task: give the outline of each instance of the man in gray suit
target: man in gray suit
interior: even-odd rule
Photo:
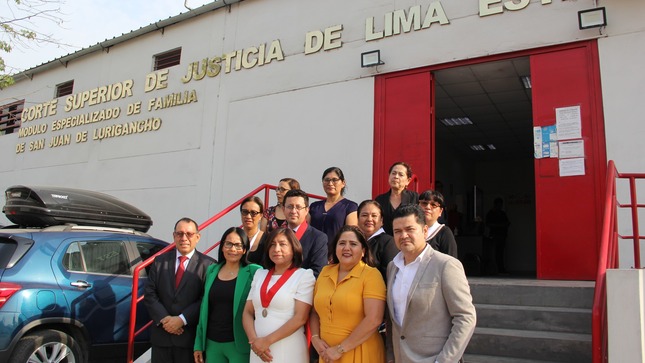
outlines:
[[[406,363],[421,362],[453,363],[459,362],[474,331],[476,323],[476,314],[467,280],[461,263],[453,257],[436,251],[425,242],[426,231],[424,211],[418,205],[405,205],[396,210],[393,216],[393,228],[395,243],[400,251],[388,266],[387,275],[387,301],[389,317],[387,351],[388,362]]]

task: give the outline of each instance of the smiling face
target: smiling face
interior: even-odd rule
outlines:
[[[189,222],[185,221],[181,221],[177,223],[177,224],[173,233],[174,242],[179,253],[185,256],[194,250],[200,238],[200,236],[194,223]]]
[[[328,196],[336,196],[342,194],[342,190],[346,187],[346,182],[340,179],[340,176],[334,171],[328,173],[324,176],[322,180],[323,188],[325,192]]]
[[[406,188],[410,181],[410,180],[407,174],[407,169],[404,165],[397,164],[391,168],[388,181],[392,189],[398,191],[402,190]]]
[[[428,227],[419,223],[414,215],[409,215],[407,216],[393,219],[393,228],[395,244],[399,250],[403,253],[406,263],[413,261],[423,250],[427,245],[425,238]]]
[[[246,251],[244,249],[244,244],[241,238],[237,233],[233,232],[228,234],[225,239],[221,244],[223,249],[223,254],[225,259],[227,263],[239,263]]]
[[[341,234],[336,244],[335,253],[341,267],[345,270],[350,270],[359,263],[359,262],[365,254],[365,251],[355,232],[347,231]]]
[[[277,269],[281,267],[290,266],[293,261],[293,248],[289,240],[285,234],[281,233],[276,235],[274,239],[269,243],[268,248],[268,254],[270,259],[275,265]]]
[[[358,226],[366,237],[366,238],[370,238],[374,233],[382,227],[383,221],[380,209],[372,203],[368,203],[359,211],[358,220]]]
[[[241,219],[243,227],[246,231],[255,231],[259,223],[262,218],[261,208],[258,204],[252,201],[248,201],[242,205],[241,210]]]

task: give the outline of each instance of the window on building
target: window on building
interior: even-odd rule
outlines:
[[[180,64],[181,52],[181,48],[177,48],[163,53],[158,54],[154,56],[154,71],[159,70],[171,67]]]
[[[20,127],[21,123],[21,114],[23,109],[24,103],[24,99],[19,101],[4,105],[0,105],[0,135],[8,134],[12,133]]]
[[[56,85],[56,93],[55,98],[56,98],[72,94],[73,92],[74,81],[72,80]]]

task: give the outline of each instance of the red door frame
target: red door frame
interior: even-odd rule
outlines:
[[[383,75],[375,78],[375,116],[373,170],[373,182],[372,195],[376,196],[389,190],[387,179],[389,168],[393,163],[403,161],[407,162],[419,179],[418,188],[420,192],[431,187],[434,177],[434,103],[434,86],[430,69],[420,69]],[[395,117],[395,122],[385,122]]]
[[[411,162],[413,168],[419,177],[420,191],[432,186],[435,175],[434,124],[434,92],[431,72],[445,69],[506,59],[537,55],[580,48],[584,48],[589,79],[587,83],[591,88],[588,100],[591,123],[591,138],[586,140],[585,151],[593,152],[592,165],[588,165],[593,186],[592,205],[594,209],[595,223],[587,228],[594,228],[593,236],[600,236],[599,232],[602,210],[602,199],[605,182],[606,151],[598,50],[596,40],[591,40],[496,55],[436,65],[410,70],[380,75],[375,77],[375,109],[373,171],[373,196],[387,191],[387,170],[392,162],[400,160]],[[569,265],[562,266],[560,270],[541,273],[540,261],[538,261],[538,278],[551,279],[593,279],[593,273],[572,259]],[[393,125],[401,109],[406,115],[410,109],[415,111],[412,123],[418,126],[413,132],[405,132],[407,123],[401,124],[398,129],[404,137],[391,142]],[[595,265],[599,240],[595,237],[593,242],[580,251],[580,258]],[[393,109],[392,100],[404,100],[405,105],[398,105],[399,111]],[[537,249],[541,248],[539,231],[536,236]],[[430,96],[425,100],[417,98],[419,93]],[[536,173],[536,199],[539,191],[537,172]],[[423,80],[429,80],[426,86],[432,89],[426,90],[423,86]],[[414,147],[402,147],[401,141]],[[389,89],[389,85],[394,85],[394,93]],[[536,219],[539,213],[536,200]],[[540,226],[540,220],[536,220],[536,228]],[[421,85],[422,89],[408,86]],[[426,122],[425,130],[421,122]],[[428,162],[425,155],[431,157]],[[409,82],[407,88],[402,86]]]

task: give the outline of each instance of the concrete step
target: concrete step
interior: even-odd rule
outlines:
[[[466,354],[464,357],[464,363],[560,363],[562,362],[540,360],[528,359],[511,358],[495,356],[482,355]]]
[[[151,361],[151,348],[150,348],[135,360],[134,363],[150,363]]]
[[[477,327],[508,329],[547,331],[571,333],[591,334],[591,309],[570,308],[560,307],[545,307],[506,305],[480,304],[475,304],[477,312]]]
[[[469,280],[473,301],[477,304],[539,306],[591,309],[593,301],[594,282],[586,281],[561,281],[543,280],[482,278],[470,277]]]
[[[477,327],[473,336],[466,350],[468,355],[477,355],[541,361],[581,363],[591,362],[591,334],[583,334],[524,330],[487,328]]]

